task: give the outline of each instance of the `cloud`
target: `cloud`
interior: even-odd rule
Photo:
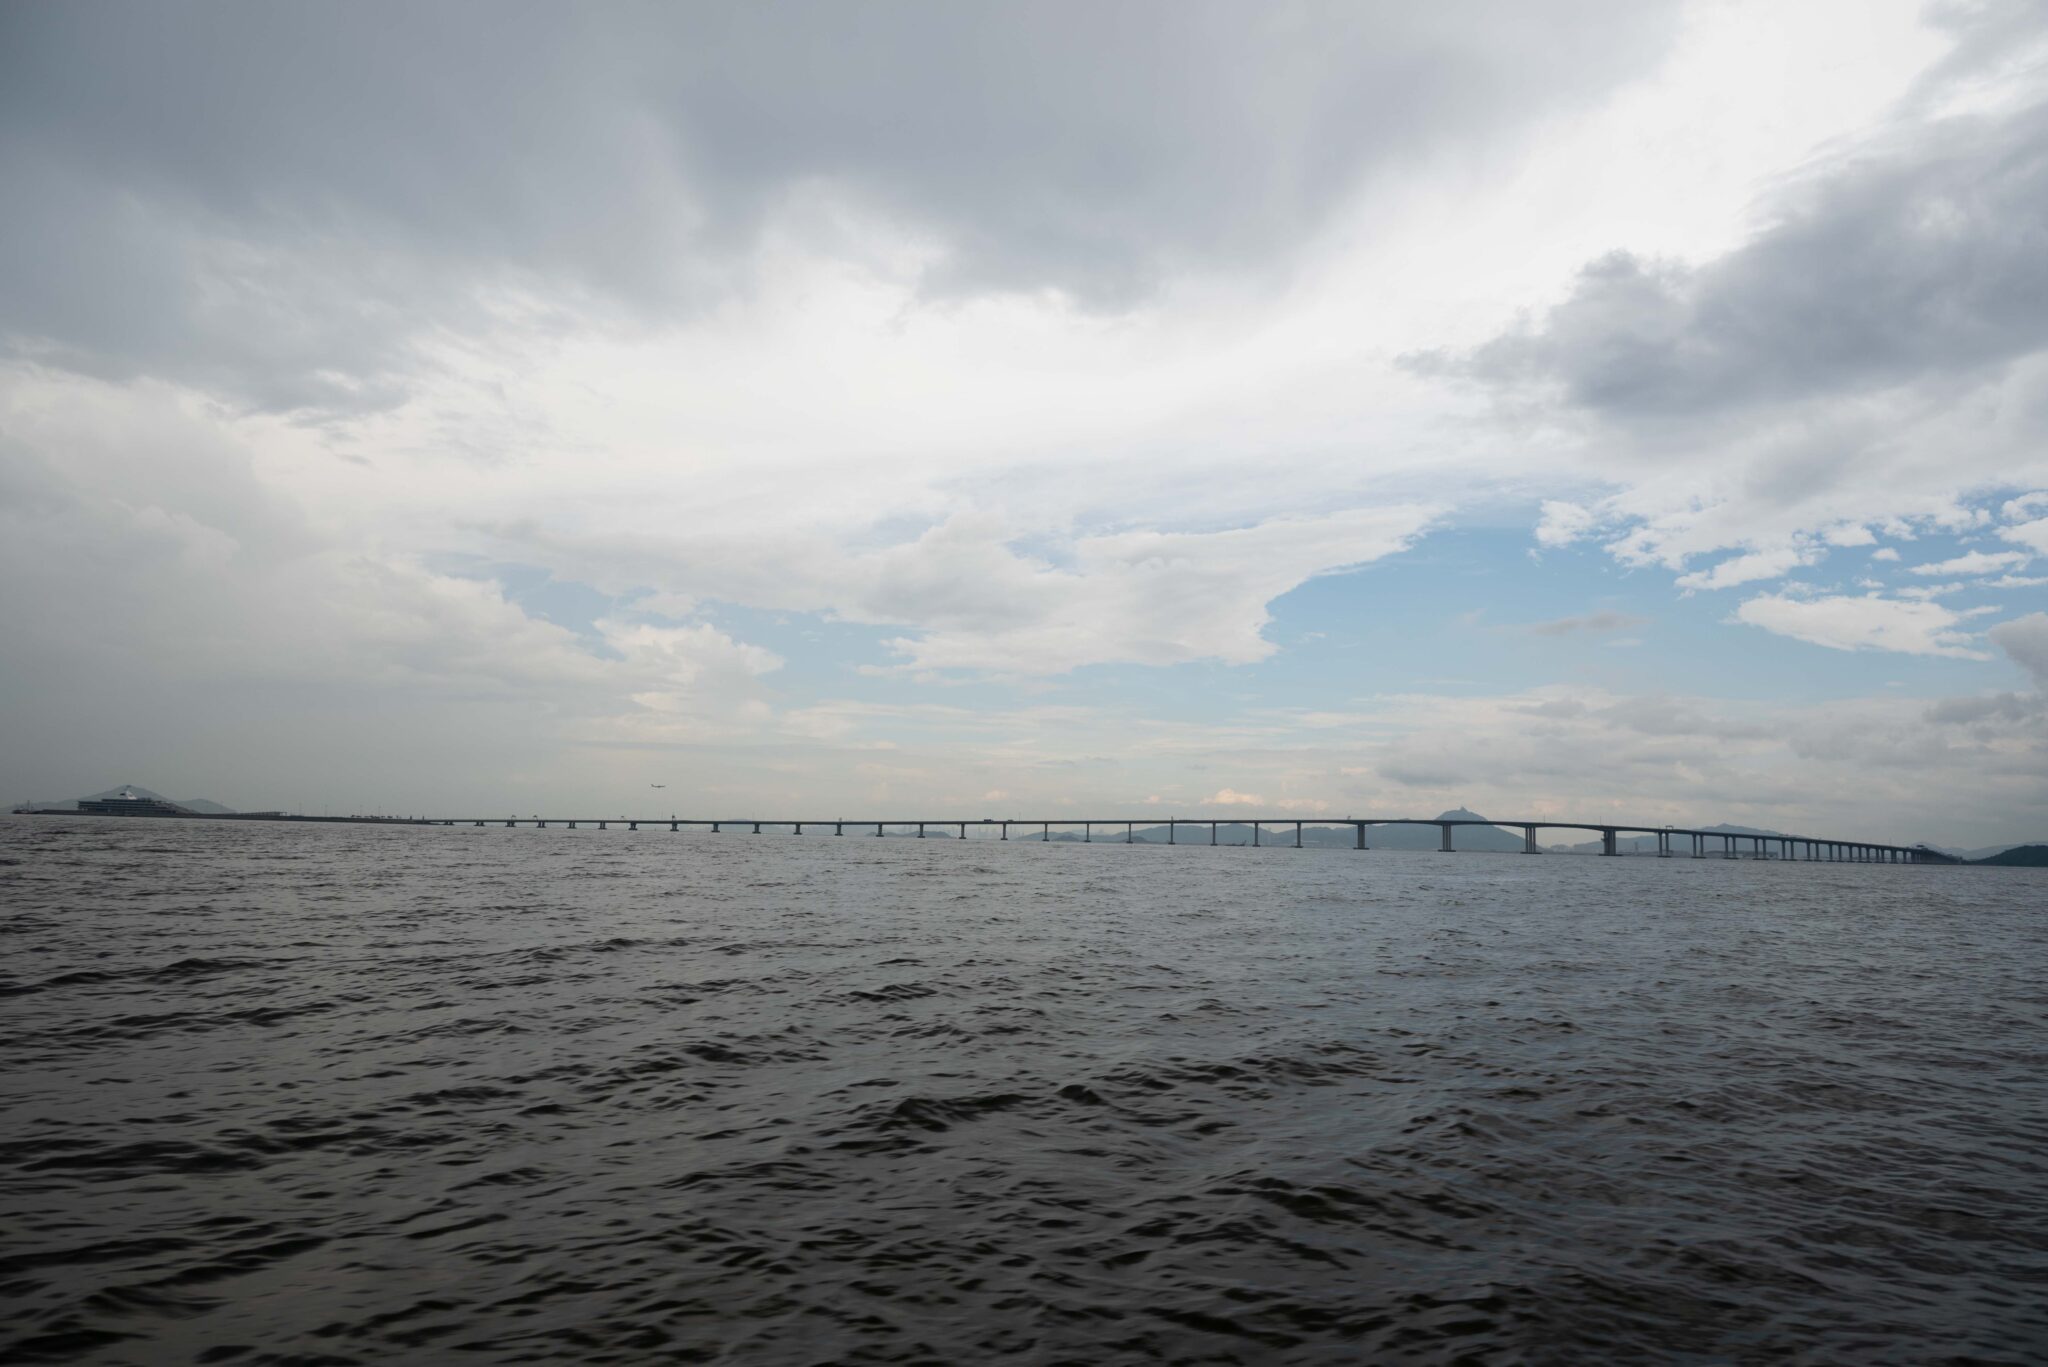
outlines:
[[[1485,5],[1479,14],[1386,3],[1306,3],[1278,10],[1144,0],[1104,10],[777,3],[595,10],[515,3],[316,8],[221,2],[183,13],[148,4],[42,7],[10,17],[0,74],[0,178],[11,193],[0,235],[0,313],[20,350],[96,376],[177,378],[260,409],[361,413],[396,405],[447,358],[441,340],[523,317],[555,329],[572,317],[625,329],[689,319],[746,290],[761,252],[794,235],[916,279],[927,297],[1054,291],[1094,310],[1133,308],[1183,269],[1272,269],[1368,182],[1471,139],[1518,136],[1533,114],[1590,99],[1636,72],[1674,36],[1674,4]]]
[[[1410,352],[1404,364],[1416,375],[1452,379],[1489,397],[1503,431],[1572,450],[1616,491],[1539,522],[1539,543],[1555,544],[1606,527],[1610,551],[1626,565],[1662,565],[1693,590],[1753,582],[1808,562],[1812,543],[1855,544],[1877,527],[1897,536],[1928,526],[1954,530],[1974,520],[1965,495],[2041,486],[2048,467],[2048,258],[2037,225],[2048,220],[2047,38],[2036,5],[1942,7],[1933,14],[1956,45],[1875,127],[1822,149],[1766,195],[1745,241],[1692,259],[1623,245],[1589,260],[1558,297],[1472,348]],[[2048,554],[2048,524],[2027,523],[2001,535]],[[1686,571],[1699,556],[1738,552],[1711,569]],[[2008,518],[2036,507],[2014,499]]]
[[[1547,548],[1555,548],[1569,545],[1589,535],[1598,524],[1597,515],[1580,504],[1559,500],[1545,500],[1541,507],[1541,516],[1534,535],[1538,544]]]
[[[612,538],[602,542],[567,541],[506,527],[507,543],[600,579],[679,587],[758,607],[829,612],[841,621],[913,629],[886,642],[905,672],[966,671],[1010,675],[1055,675],[1102,662],[1166,665],[1209,659],[1240,665],[1266,658],[1278,647],[1263,634],[1271,601],[1312,578],[1382,559],[1409,546],[1438,515],[1433,506],[1397,505],[1268,520],[1214,531],[1133,530],[1082,535],[1040,534],[1036,550],[1019,549],[1019,529],[991,514],[959,513],[905,541],[853,554],[813,537]]]
[[[1901,558],[1899,551],[1890,547],[1886,547],[1873,552],[1870,559],[1876,562],[1898,562]]]
[[[2029,547],[2033,552],[2048,556],[2048,518],[2041,518],[2000,529],[2000,536],[2007,540]]]
[[[2048,694],[2048,613],[2037,612],[1993,626],[1986,634],[2005,654],[2029,673],[2037,690]]]
[[[1263,797],[1254,794],[1244,793],[1225,787],[1205,799],[1203,805],[1214,806],[1233,806],[1242,805],[1262,807],[1268,805]]]
[[[1979,551],[1971,551],[1963,555],[1939,562],[1911,567],[1911,573],[1923,576],[1956,575],[1982,575],[2025,566],[2032,557],[2022,552],[1987,553]]]
[[[1605,633],[1647,625],[1650,619],[1609,610],[1576,617],[1567,617],[1533,624],[1529,629],[1533,634],[1547,636],[1563,636],[1580,632]]]
[[[1799,548],[1781,548],[1733,557],[1714,566],[1711,570],[1692,573],[1678,578],[1677,585],[1683,589],[1719,589],[1762,580],[1781,578],[1792,570],[1812,563],[1813,553]]]
[[[1957,630],[1964,616],[1933,602],[1902,601],[1873,594],[1861,597],[1829,596],[1807,599],[1772,594],[1749,599],[1739,606],[1734,619],[1781,635],[1838,650],[1876,650],[1964,659],[1986,659],[1987,654],[1968,645],[1968,637]]]
[[[2003,118],[1953,119],[1924,125],[1914,137],[1819,172],[1781,197],[1775,222],[1741,249],[1698,267],[1618,250],[1584,267],[1568,297],[1536,323],[1490,341],[1463,361],[1459,372],[1487,383],[1551,386],[1566,403],[1623,421],[1646,422],[1879,388],[1941,376],[1974,374],[2048,345],[2048,269],[2032,226],[2048,213],[2048,162],[2025,152],[2048,136],[2048,109],[2033,107]]]

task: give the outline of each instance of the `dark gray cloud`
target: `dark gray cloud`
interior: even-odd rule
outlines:
[[[2048,345],[2048,101],[2036,76],[2033,102],[1999,112],[1920,120],[1939,95],[1953,95],[2008,50],[2002,43],[2048,32],[2048,6],[2029,4],[1949,8],[1960,35],[1956,52],[1907,103],[1899,124],[1782,193],[1773,219],[1745,246],[1698,268],[1617,251],[1585,266],[1566,299],[1542,317],[1460,357],[1434,353],[1409,358],[1411,366],[1504,388],[1532,387],[1618,422],[1684,421],[1704,415],[1921,383],[1970,383]]]
[[[1111,6],[773,3],[584,7],[496,4],[9,5],[0,24],[0,170],[11,204],[0,224],[0,308],[13,346],[100,375],[168,374],[270,409],[375,407],[403,394],[423,332],[487,327],[494,290],[642,318],[674,317],[743,282],[743,254],[765,225],[815,195],[895,221],[939,245],[927,292],[1057,289],[1094,308],[1128,306],[1178,270],[1271,266],[1372,175],[1608,89],[1654,60],[1671,37],[1670,5],[1461,3],[1245,5],[1154,1]]]

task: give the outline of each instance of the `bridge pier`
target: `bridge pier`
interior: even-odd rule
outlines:
[[[516,820],[508,820],[505,824],[506,828],[512,828],[516,826]]]
[[[1452,833],[1452,826],[1448,823],[1439,823],[1441,830],[1441,852],[1453,852]]]
[[[1126,843],[1130,844],[1134,843],[1134,822],[1127,822],[1127,828]]]
[[[1084,822],[1084,843],[1092,843],[1092,822]]]
[[[755,822],[752,826],[752,834],[757,835],[760,833],[761,823]]]
[[[1302,848],[1302,822],[1298,821],[1294,824],[1296,825],[1294,847],[1297,848]]]
[[[883,824],[878,822],[875,828],[875,838],[882,838],[884,833]]]
[[[1532,825],[1525,825],[1523,829],[1524,833],[1524,847],[1522,852],[1526,854],[1533,854],[1538,853],[1537,840],[1535,832],[1536,828]]]
[[[1170,817],[1169,822],[1169,846],[1176,844],[1176,821]]]
[[[1003,841],[1008,841],[1008,835],[1009,823],[1006,821],[1001,823],[1002,829],[1002,833],[1001,837]]]
[[[925,839],[925,823],[918,823],[917,830],[917,838],[921,839]]]
[[[1366,850],[1366,826],[1365,822],[1358,822],[1356,827],[1355,850]]]
[[[799,836],[803,834],[803,823],[799,822],[794,823],[794,834]]]
[[[1602,856],[1613,856],[1617,854],[1616,841],[1617,833],[1614,828],[1602,828]]]
[[[1251,823],[1254,836],[1253,846],[1258,848],[1261,844],[1261,832],[1260,823],[1256,822]]]
[[[967,837],[966,833],[967,825],[964,821],[959,824],[959,839],[964,841]]]
[[[1217,838],[1217,823],[1212,822],[1211,839],[1210,845],[1214,846],[1218,843]]]
[[[1043,843],[1049,841],[1049,822],[1042,824],[1042,832],[1041,839]]]
[[[572,820],[567,823],[568,829],[576,829],[578,824],[577,822]]]

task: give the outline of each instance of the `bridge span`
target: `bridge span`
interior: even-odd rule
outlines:
[[[425,818],[417,824],[560,828],[703,830],[726,832],[885,836],[966,840],[971,831],[993,840],[1028,839],[1050,842],[1056,829],[1069,839],[1078,830],[1082,843],[1093,843],[1099,829],[1108,841],[1135,843],[1138,828],[1167,831],[1166,844],[1217,844],[1222,829],[1250,827],[1253,845],[1278,844],[1301,848],[1306,828],[1333,828],[1353,832],[1352,849],[1370,850],[1369,830],[1391,826],[1440,827],[1442,852],[1455,852],[1454,829],[1475,826],[1522,832],[1522,854],[1542,854],[1535,832],[1560,830],[1598,834],[1604,855],[1618,855],[1621,836],[1656,838],[1656,856],[1826,862],[1953,863],[1955,859],[1930,847],[1785,834],[1750,834],[1657,825],[1604,822],[1396,818],[1278,818],[1231,817],[1115,819],[844,820],[790,820],[660,817],[556,818],[535,817]],[[1277,827],[1279,840],[1265,840]]]

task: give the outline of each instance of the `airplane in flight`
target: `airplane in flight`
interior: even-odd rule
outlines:
[[[666,784],[656,783],[651,783],[650,787],[654,789],[662,789],[666,787]]]

